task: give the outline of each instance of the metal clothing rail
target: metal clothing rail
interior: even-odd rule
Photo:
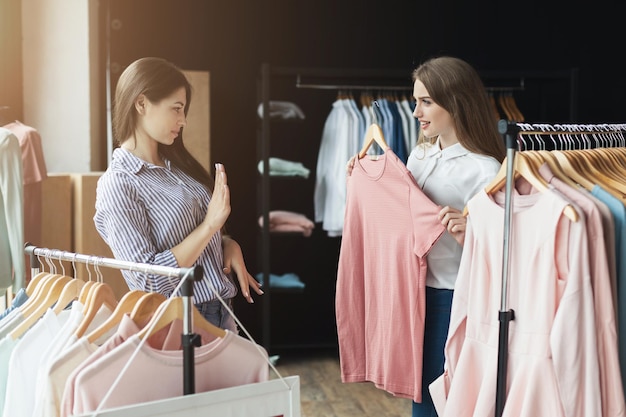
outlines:
[[[602,147],[626,147],[626,123],[580,124],[565,124],[517,123],[518,137],[518,150],[533,150],[537,148],[541,150],[557,150],[588,149]]]
[[[31,266],[33,270],[38,269],[39,263],[38,256],[61,261],[77,262],[98,267],[106,267],[147,273],[171,277],[178,277],[184,280],[181,287],[181,292],[184,309],[182,343],[183,349],[183,370],[184,394],[195,394],[194,346],[200,346],[200,340],[197,334],[193,333],[191,296],[193,296],[193,282],[201,280],[203,275],[203,268],[199,265],[192,268],[178,268],[126,261],[115,259],[69,252],[56,249],[40,248],[26,243],[25,252],[31,256]]]

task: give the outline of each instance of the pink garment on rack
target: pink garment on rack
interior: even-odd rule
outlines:
[[[588,239],[594,245],[588,245],[591,280],[593,291],[598,348],[600,386],[602,398],[602,417],[626,416],[626,407],[619,361],[616,319],[617,315],[617,306],[614,302],[617,298],[617,291],[615,271],[609,267],[608,254],[613,251],[613,246],[606,246],[606,241],[604,233],[602,215],[595,202],[587,195],[561,181],[550,169],[548,165],[544,164],[539,169],[539,173],[558,191],[580,208],[584,215]]]
[[[503,417],[535,417],[539,416],[596,417],[602,415],[593,293],[590,276],[586,227],[583,219],[573,223],[562,214],[568,202],[550,190],[541,193],[526,195],[515,194],[509,239],[511,251],[507,294],[508,308],[514,311],[515,316],[509,328],[506,398]],[[498,318],[501,300],[502,276],[501,270],[504,229],[503,192],[495,194],[498,204],[483,191],[467,202],[469,213],[463,254],[453,300],[448,338],[446,343],[444,373],[429,386],[439,417],[486,417],[494,415],[497,375],[499,322]]]
[[[51,376],[63,387],[55,386],[55,390],[60,388],[60,396],[58,391],[54,394],[55,400],[60,402],[60,417],[70,417],[73,413],[77,377],[83,369],[107,354],[142,329],[126,313],[122,318],[115,332],[99,346],[89,343],[86,336],[79,339],[69,347],[65,353],[57,358],[57,362],[53,365]],[[149,338],[148,343],[153,348],[163,350],[181,350],[181,334],[184,326],[180,320],[176,320],[168,326],[158,331]],[[216,338],[200,328],[194,328],[194,332],[200,336],[202,345],[208,343]]]
[[[376,161],[366,157],[357,161],[347,183],[347,197],[344,228],[337,274],[336,317],[342,382],[373,382],[377,388],[385,390],[396,396],[421,401],[424,324],[425,310],[426,254],[446,230],[438,219],[439,207],[426,197],[405,165],[390,149]]]
[[[86,367],[76,376],[73,413],[78,414],[88,413],[98,409],[103,401],[101,410],[176,397],[183,395],[183,356],[181,350],[159,350],[146,345],[140,346],[140,338],[135,334],[116,348]],[[268,360],[251,341],[227,330],[226,335],[194,350],[195,382],[195,389],[198,393],[268,380],[269,371]],[[125,371],[118,383],[114,386],[115,381],[125,368]],[[110,396],[105,400],[105,396],[110,391]]]

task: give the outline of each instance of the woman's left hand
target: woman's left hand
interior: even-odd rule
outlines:
[[[234,240],[227,236],[223,236],[224,260],[224,272],[227,274],[234,272],[240,285],[242,294],[249,303],[255,303],[250,293],[250,286],[259,296],[264,293],[261,288],[261,284],[254,279],[248,271],[245,264],[242,251],[240,245]]]
[[[467,219],[460,210],[447,206],[445,206],[440,210],[438,218],[445,227],[449,234],[451,234],[460,245],[463,246],[465,235]]]

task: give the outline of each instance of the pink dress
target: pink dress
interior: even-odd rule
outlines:
[[[426,254],[445,230],[437,216],[440,208],[425,196],[406,167],[391,150],[377,160],[362,159],[357,162],[347,182],[347,198],[343,238],[340,251],[337,280],[336,314],[342,382],[373,382],[375,386],[397,396],[421,401],[422,361],[425,303]]]
[[[602,415],[593,295],[589,271],[588,244],[584,216],[576,223],[561,214],[567,202],[554,192],[547,191],[539,194],[514,195],[510,244],[510,270],[508,284],[508,308],[514,310],[515,318],[510,324],[504,417],[573,416],[597,417]],[[445,351],[444,374],[429,386],[439,417],[490,417],[495,415],[496,378],[499,327],[498,316],[501,298],[504,209],[482,191],[468,202],[469,214],[463,255],[453,301],[450,326]],[[503,201],[503,193],[495,195]]]

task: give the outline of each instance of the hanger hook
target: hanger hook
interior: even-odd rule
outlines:
[[[97,282],[101,282],[100,283],[104,282],[103,277],[103,275],[100,269],[100,265],[102,261],[103,260],[99,257],[96,257],[95,259],[95,263],[94,264],[97,276]]]
[[[75,279],[77,275],[76,263],[77,253],[74,253],[72,259],[71,264],[72,262],[73,275]]]
[[[66,275],[65,266],[64,268],[63,259],[63,254],[66,252],[63,252],[59,251],[58,258],[59,263],[61,268],[62,274],[64,276]]]
[[[45,260],[48,265],[50,273],[55,274],[56,274],[56,267],[51,260],[51,253],[50,249],[46,249],[45,254]]]

